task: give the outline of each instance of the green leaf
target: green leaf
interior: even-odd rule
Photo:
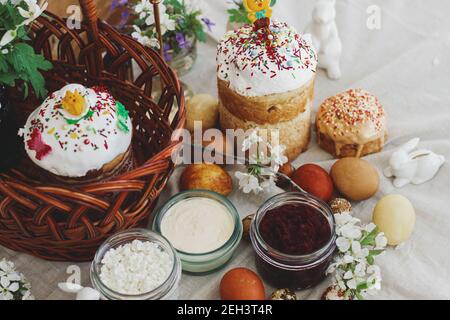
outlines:
[[[0,73],[0,83],[11,87],[15,85],[15,81],[19,78],[17,74],[13,73]]]
[[[47,71],[52,68],[52,64],[46,60],[42,55],[35,53],[33,48],[29,45],[24,43],[19,43],[14,46],[12,50],[6,55],[6,59],[13,69],[20,77],[23,81],[31,83],[37,97],[42,98],[46,96],[47,92],[45,88],[45,80],[40,71]]]
[[[375,229],[363,238],[360,242],[362,246],[366,246],[373,245],[375,242],[376,237],[378,236],[379,232],[378,228],[375,228]]]
[[[277,1],[278,0],[272,0],[270,6],[272,7],[276,5]]]
[[[6,60],[4,55],[0,54],[0,73],[6,73],[8,71],[9,67],[9,66]]]
[[[203,29],[201,30],[197,30],[196,33],[197,39],[202,42],[206,42],[207,38],[207,34]]]
[[[369,289],[369,284],[368,286],[367,282],[363,282],[365,283],[361,283],[357,286],[357,290],[360,291]]]
[[[251,22],[248,17],[248,14],[244,7],[242,5],[242,9],[241,7],[238,9],[231,9],[227,10],[229,15],[229,21],[232,23],[243,23],[247,24],[251,23]]]
[[[24,97],[27,98],[29,94],[29,86],[27,82],[25,82],[24,81],[23,86]]]
[[[367,262],[371,265],[373,265],[375,263],[374,258],[374,257],[370,255],[366,258],[367,260]]]
[[[383,253],[385,251],[383,250],[373,250],[369,251],[369,253],[371,256],[375,256],[374,257],[379,255]]]

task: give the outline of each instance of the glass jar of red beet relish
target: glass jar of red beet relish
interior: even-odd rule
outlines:
[[[325,278],[327,269],[331,262],[336,246],[335,220],[330,208],[326,203],[308,194],[299,192],[285,193],[273,197],[264,203],[258,211],[252,224],[250,234],[253,247],[255,252],[257,270],[264,280],[276,288],[288,288],[296,290],[305,289],[317,285]]]

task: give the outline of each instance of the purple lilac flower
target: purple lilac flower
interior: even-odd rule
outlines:
[[[111,6],[111,8],[109,9],[113,10],[119,7],[126,6],[128,4],[128,0],[113,0]]]
[[[208,18],[205,17],[201,19],[207,27],[208,31],[211,32],[212,32],[212,27],[216,25],[214,22],[213,22]]]
[[[121,19],[118,25],[119,30],[120,29],[123,29],[126,25],[128,21],[130,16],[130,12],[128,10],[124,10],[121,14]]]
[[[191,44],[190,41],[186,40],[186,38],[184,34],[178,32],[177,34],[176,32],[176,40],[180,49],[186,49],[190,48]]]
[[[163,53],[165,61],[168,62],[172,60],[172,58],[169,52],[171,49],[170,45],[166,43],[166,44],[163,45]]]

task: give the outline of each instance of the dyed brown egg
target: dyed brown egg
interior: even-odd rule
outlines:
[[[232,192],[233,188],[231,176],[220,166],[213,164],[194,164],[187,167],[183,172],[180,178],[180,186],[183,191],[188,190],[202,189],[203,190],[211,190],[224,196],[228,196]]]
[[[226,301],[241,300],[265,300],[265,290],[263,282],[257,274],[250,270],[245,268],[236,268],[226,273],[222,279],[220,286],[220,291],[221,299]]]
[[[294,182],[304,190],[309,193],[326,202],[330,201],[333,195],[334,188],[332,180],[327,171],[326,171],[321,167],[317,165],[311,164],[307,164],[297,169],[293,174],[291,178]]]

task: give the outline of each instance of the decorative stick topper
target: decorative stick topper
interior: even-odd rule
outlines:
[[[272,16],[272,10],[271,6],[273,1],[271,0],[243,0],[244,7],[248,12],[248,17],[250,21],[254,24],[256,29],[268,28],[270,24],[270,19]]]
[[[159,6],[161,2],[161,0],[150,0],[153,5],[153,10],[155,17],[155,25],[157,33],[159,45],[160,53],[161,56],[164,60],[163,47],[162,33],[161,22],[160,11]]]

